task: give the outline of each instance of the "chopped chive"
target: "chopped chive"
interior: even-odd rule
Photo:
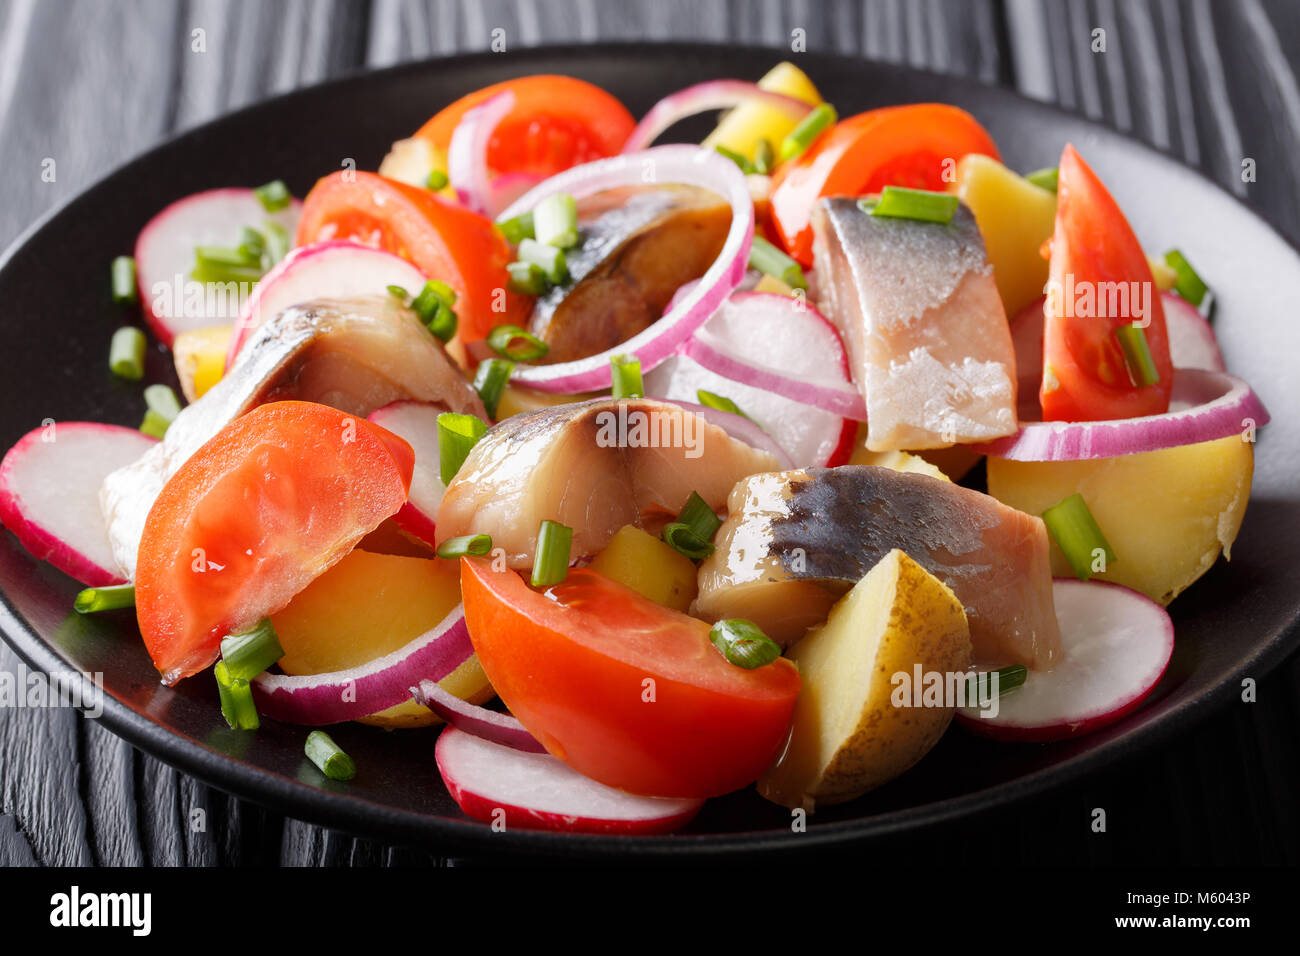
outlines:
[[[534,335],[517,326],[511,325],[499,325],[492,329],[487,339],[488,346],[500,356],[519,362],[533,361],[546,355],[550,347]]]
[[[250,261],[240,254],[238,250],[219,247],[206,246],[195,248],[196,260],[190,276],[195,280],[202,282],[243,282],[256,283],[264,273],[261,263]]]
[[[1099,549],[1104,556],[1106,567],[1117,559],[1081,494],[1076,493],[1044,511],[1041,517],[1079,579],[1086,581],[1092,577],[1095,554]]]
[[[136,264],[134,258],[129,256],[119,256],[113,259],[111,269],[112,297],[114,302],[120,304],[132,304],[138,302],[138,290],[136,278]]]
[[[286,208],[290,203],[291,195],[287,186],[282,180],[276,179],[254,189],[254,194],[267,212],[274,212]]]
[[[555,285],[563,284],[570,277],[564,251],[558,247],[541,243],[536,240],[525,238],[520,243],[517,250],[520,262],[530,263],[542,269],[549,283]]]
[[[79,592],[74,600],[74,611],[84,614],[133,607],[135,603],[135,591],[134,584],[126,584],[87,588]]]
[[[510,219],[497,222],[497,227],[509,243],[516,246],[525,238],[535,238],[534,223],[534,216],[532,210]]]
[[[801,267],[796,261],[762,237],[755,236],[750,251],[748,263],[749,267],[776,278],[797,289],[807,289],[807,282]]]
[[[534,239],[539,242],[567,249],[577,245],[579,238],[577,226],[576,202],[573,196],[565,193],[557,193],[546,197],[540,201],[533,211]]]
[[[501,397],[514,369],[514,363],[507,359],[493,358],[480,363],[476,372],[473,384],[481,399],[489,416],[495,419]]]
[[[859,202],[860,209],[874,216],[905,219],[943,224],[950,223],[960,203],[959,198],[953,194],[886,185],[875,202],[864,200]]]
[[[640,361],[635,355],[618,355],[610,358],[612,386],[612,398],[618,399],[644,398],[644,387],[642,378]]]
[[[713,510],[708,504],[698,493],[693,491],[677,517],[677,522],[687,526],[700,537],[707,541],[711,540],[714,535],[721,526],[721,521]]]
[[[138,380],[143,377],[146,342],[144,333],[136,327],[126,326],[115,331],[111,339],[109,359],[109,366],[112,372],[119,377],[131,380]]]
[[[482,420],[473,415],[452,413],[443,413],[438,415],[437,422],[441,479],[444,485],[449,485],[456,475],[473,447],[486,432],[488,427]]]
[[[1170,249],[1164,256],[1165,261],[1175,272],[1177,277],[1174,288],[1178,295],[1194,305],[1200,307],[1208,291],[1208,287],[1181,252],[1177,249]]]
[[[662,540],[678,552],[694,561],[702,560],[712,554],[715,549],[712,543],[702,538],[686,525],[675,521],[666,525],[661,533]]]
[[[227,635],[220,642],[221,658],[231,678],[248,680],[263,672],[285,655],[270,618],[264,618],[252,629],[244,633]]]
[[[550,286],[545,270],[537,264],[529,262],[512,262],[507,265],[508,285],[511,291],[526,295],[537,296],[543,295],[549,290]]]
[[[1010,665],[991,672],[983,672],[972,676],[967,683],[967,702],[990,698],[991,693],[991,674],[997,674],[998,697],[1003,696],[1024,684],[1027,677],[1027,668],[1023,665]]]
[[[348,781],[356,776],[356,766],[352,758],[339,748],[329,735],[320,730],[315,730],[307,735],[305,746],[305,754],[318,769],[328,778],[340,781]]]
[[[745,619],[725,619],[714,624],[709,633],[710,640],[731,664],[746,669],[754,669],[770,664],[781,656],[780,646],[766,636],[760,627],[753,622]]]
[[[536,550],[531,576],[531,584],[535,587],[550,586],[561,582],[567,577],[573,533],[573,529],[555,521],[543,520],[539,528]]]
[[[1051,167],[1033,171],[1025,175],[1025,179],[1037,186],[1054,193],[1058,192],[1058,167]]]
[[[770,140],[761,137],[757,142],[755,150],[754,168],[757,173],[767,175],[771,173],[776,164],[775,150]]]
[[[427,188],[436,192],[446,188],[449,182],[448,174],[444,171],[439,169],[434,169],[428,175],[426,182]]]
[[[455,293],[449,286],[436,280],[429,280],[421,290],[410,302],[410,306],[426,323],[434,318],[439,305],[444,304],[450,307],[455,303]]]
[[[1159,373],[1154,363],[1144,329],[1135,323],[1122,325],[1114,330],[1121,346],[1130,377],[1134,385],[1140,387],[1157,384],[1159,380]]]
[[[219,692],[222,714],[231,729],[254,730],[260,726],[260,720],[256,710],[248,680],[231,676],[225,662],[220,660],[213,666]]]
[[[408,305],[410,300],[409,294],[404,287],[394,284],[386,285],[387,292],[404,305]]]
[[[718,144],[715,148],[718,153],[736,164],[745,175],[749,175],[754,174],[758,171],[754,163],[741,154],[726,147]]]
[[[444,343],[448,342],[455,336],[458,326],[458,314],[445,303],[440,303],[433,318],[427,323],[427,327],[434,336]]]
[[[706,390],[700,389],[697,392],[697,399],[700,404],[710,408],[735,414],[748,418],[749,416],[730,398]]]
[[[166,385],[160,384],[154,384],[145,388],[143,394],[147,407],[155,412],[169,422],[174,420],[181,410],[179,399],[173,389]]]
[[[459,536],[447,539],[437,548],[436,553],[438,557],[446,559],[456,559],[467,555],[482,556],[489,554],[492,549],[492,540],[489,534],[476,534]]]
[[[290,247],[290,240],[286,229],[278,223],[268,220],[264,226],[265,248],[263,259],[268,268],[280,262],[287,254]]]
[[[236,248],[237,253],[247,261],[260,263],[265,249],[266,242],[263,234],[251,227],[242,227],[240,243]]]
[[[161,441],[172,423],[151,408],[146,410],[139,427],[139,431]]]
[[[786,162],[803,154],[823,132],[837,120],[837,114],[833,106],[828,103],[821,103],[809,112],[801,122],[782,141],[779,152],[780,162]]]

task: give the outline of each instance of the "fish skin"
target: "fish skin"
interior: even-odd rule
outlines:
[[[468,534],[491,534],[494,548],[503,548],[507,565],[517,569],[532,567],[540,521],[553,519],[574,529],[572,556],[594,555],[624,524],[644,525],[677,513],[694,490],[712,507],[720,510],[737,479],[778,467],[773,455],[742,443],[700,417],[673,404],[649,399],[599,399],[526,412],[498,423],[474,447],[444,494],[437,518],[437,541]],[[651,426],[646,435],[690,437],[692,428],[700,454],[692,458],[690,447],[609,444],[609,412],[616,420],[621,405],[629,422],[633,412],[645,413]]]
[[[1060,635],[1053,604],[1048,536],[1042,519],[1012,509],[982,493],[927,476],[871,466],[844,466],[833,469],[814,468],[754,476],[738,484],[729,498],[729,515],[715,538],[715,552],[700,565],[700,594],[692,610],[710,619],[733,616],[756,617],[758,586],[818,585],[834,598],[848,590],[891,550],[898,548],[949,586],[966,608],[976,660],[996,666],[1013,663],[1044,669],[1060,658]],[[825,597],[801,616],[788,612],[768,634],[783,643],[793,643],[830,608]],[[727,592],[739,585],[749,590],[733,598]]]
[[[819,305],[840,331],[848,349],[854,377],[867,402],[868,426],[867,448],[874,451],[937,448],[957,443],[972,443],[1012,434],[1017,430],[1015,357],[1009,328],[980,233],[970,209],[960,204],[950,225],[873,216],[862,211],[854,198],[829,198],[819,201],[812,216]]]
[[[295,399],[330,405],[361,418],[394,400],[411,399],[439,404],[447,410],[487,417],[479,396],[416,316],[391,296],[379,295],[307,302],[288,308],[257,329],[228,373],[202,397],[180,411],[162,440],[135,462],[108,475],[100,489],[100,502],[116,560],[127,580],[134,580],[138,549],[150,508],[168,479],[207,441],[238,416],[266,402]]]

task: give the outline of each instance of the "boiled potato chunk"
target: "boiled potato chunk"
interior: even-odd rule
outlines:
[[[965,610],[950,589],[897,548],[880,560],[833,608],[825,624],[809,632],[787,655],[799,668],[803,688],[796,704],[791,739],[781,760],[758,781],[759,792],[774,803],[811,812],[818,806],[849,801],[898,776],[919,761],[939,740],[953,716],[953,707],[896,707],[892,701],[895,673],[913,674],[915,664],[925,673],[956,673],[970,668],[971,646]]]
[[[632,525],[626,525],[617,532],[607,545],[592,561],[590,567],[657,603],[685,613],[696,596],[697,588],[697,569],[695,563],[663,541]]]
[[[1221,550],[1228,558],[1247,506],[1253,473],[1253,443],[1235,435],[1217,440],[1113,458],[1063,462],[1021,462],[988,458],[988,492],[1005,504],[1036,515],[1071,495],[1080,492],[1117,558],[1097,578],[1124,585],[1166,605],[1212,566]],[[1073,576],[1067,560],[1053,541],[1052,560],[1054,575]]]
[[[774,149],[779,149],[782,141],[797,125],[798,120],[782,109],[761,102],[746,102],[729,111],[716,128],[703,142],[705,149],[721,146],[748,158],[753,159],[759,139],[767,139]],[[764,91],[779,93],[816,105],[822,102],[822,98],[814,85],[804,72],[790,62],[781,62],[774,67],[756,83]]]
[[[223,377],[228,346],[233,330],[233,326],[213,326],[181,332],[175,338],[173,344],[173,359],[183,394],[190,403],[205,393]]]
[[[285,653],[278,664],[286,674],[301,675],[325,673],[354,667],[397,650],[441,621],[460,602],[459,569],[456,562],[354,550],[301,591],[286,608],[271,617]],[[494,693],[475,655],[438,683],[452,694],[477,704],[489,700]],[[363,722],[386,727],[417,727],[440,722],[435,714],[411,700],[365,718]]]
[[[988,257],[993,267],[995,282],[1008,315],[1014,315],[1043,294],[1048,275],[1048,262],[1040,253],[1041,246],[1054,232],[1057,201],[1056,194],[1034,184],[990,157],[978,154],[968,154],[957,163],[955,182],[949,187],[972,211],[985,242]]]

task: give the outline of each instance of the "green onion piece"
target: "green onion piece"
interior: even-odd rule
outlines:
[[[262,233],[250,227],[244,227],[241,231],[241,241],[236,250],[238,254],[250,262],[260,263],[266,246],[265,238]]]
[[[190,276],[200,282],[256,282],[264,274],[260,260],[251,260],[241,253],[239,249],[213,246],[200,246],[195,248],[195,265]]]
[[[352,780],[356,774],[356,766],[352,758],[339,748],[328,734],[319,730],[313,730],[307,737],[305,745],[305,754],[318,769],[328,778],[341,781]]]
[[[434,169],[429,174],[426,180],[426,184],[429,189],[436,192],[446,188],[449,182],[448,174],[444,171],[439,169]]]
[[[550,586],[561,582],[567,577],[573,533],[573,529],[555,521],[543,520],[539,528],[537,543],[530,584],[535,587]]]
[[[558,247],[541,243],[534,239],[524,238],[517,248],[519,261],[532,264],[542,269],[549,283],[555,285],[562,284],[568,280],[569,272],[564,251]]]
[[[757,142],[755,150],[754,168],[757,173],[767,175],[771,173],[776,164],[775,150],[770,140],[761,137]]]
[[[713,510],[697,492],[692,492],[677,518],[677,522],[686,526],[706,541],[710,541],[721,525],[721,521]]]
[[[173,421],[181,410],[179,399],[173,389],[166,385],[160,384],[154,384],[145,388],[143,393],[147,407],[157,413],[169,422]]]
[[[509,288],[513,291],[524,295],[541,296],[549,290],[550,284],[543,268],[534,263],[528,262],[511,262],[507,266]]]
[[[489,534],[476,534],[459,536],[447,539],[437,548],[436,553],[439,558],[454,559],[469,555],[476,556],[483,556],[489,554],[492,549],[492,540]]]
[[[718,144],[715,148],[718,153],[733,162],[739,167],[743,174],[748,175],[754,174],[758,171],[754,163],[741,154],[726,147]]]
[[[1130,377],[1134,385],[1139,387],[1153,385],[1159,383],[1159,374],[1152,357],[1144,329],[1136,324],[1127,324],[1116,328],[1115,333],[1123,351]]]
[[[143,433],[159,440],[163,439],[170,426],[171,422],[150,407],[144,414],[139,430]]]
[[[700,404],[710,408],[739,415],[746,418],[750,418],[732,399],[700,388],[697,392],[697,399]]]
[[[725,619],[714,624],[709,633],[710,640],[730,663],[745,669],[754,669],[770,664],[781,656],[780,647],[765,634],[760,627],[751,621],[743,619]]]
[[[278,223],[268,220],[264,226],[265,248],[263,260],[268,268],[280,262],[287,254],[290,247],[290,240],[286,229]]]
[[[527,362],[543,357],[549,350],[549,346],[534,335],[517,326],[511,325],[499,325],[492,329],[487,339],[488,346],[500,356],[519,362]]]
[[[87,588],[79,592],[74,601],[74,611],[84,614],[133,607],[135,603],[135,589],[133,584],[128,584]]]
[[[540,201],[533,211],[534,237],[538,242],[568,249],[578,244],[579,238],[577,224],[576,202],[573,196],[563,193],[555,193]]]
[[[438,415],[437,422],[440,464],[440,476],[444,485],[449,485],[463,464],[470,451],[487,430],[488,426],[480,419],[471,414],[443,413]]]
[[[1174,288],[1178,295],[1197,307],[1201,305],[1208,291],[1208,287],[1181,252],[1176,249],[1170,249],[1164,256],[1165,261],[1176,273],[1176,280]]]
[[[248,680],[265,671],[273,664],[284,656],[284,652],[270,618],[264,618],[251,630],[243,633],[228,635],[222,639],[220,645],[222,662],[232,678]]]
[[[875,203],[860,200],[859,207],[873,216],[905,219],[943,224],[950,223],[960,203],[959,198],[953,194],[886,185]]]
[[[644,387],[642,378],[640,361],[635,355],[618,355],[610,358],[612,386],[612,398],[618,399],[644,398]]]
[[[219,692],[222,714],[231,729],[256,730],[260,725],[260,720],[254,703],[248,679],[232,677],[225,662],[220,660],[213,666]]]
[[[450,341],[456,333],[458,326],[458,314],[445,303],[440,303],[434,316],[427,324],[430,331],[436,338],[445,343]]]
[[[421,290],[411,301],[410,306],[426,323],[434,318],[439,305],[454,306],[456,295],[448,284],[435,280],[429,280]]]
[[[807,289],[807,282],[801,267],[796,261],[762,237],[755,236],[750,251],[748,263],[749,267],[776,278],[797,289]]]
[[[806,151],[819,136],[837,120],[837,114],[833,106],[828,103],[821,103],[809,112],[801,122],[782,141],[779,152],[780,162],[786,162],[799,156]]]
[[[514,363],[507,359],[493,358],[484,361],[479,364],[473,383],[490,417],[495,418],[500,399],[514,369]]]
[[[534,221],[533,211],[529,211],[511,219],[497,222],[497,227],[509,243],[516,246],[525,238],[535,238]]]
[[[409,294],[405,288],[401,286],[391,284],[386,286],[387,292],[404,305],[409,305],[410,298]]]
[[[287,186],[282,180],[276,179],[254,189],[254,194],[267,212],[274,212],[286,208],[290,203],[291,195]]]
[[[1058,191],[1058,167],[1052,167],[1037,170],[1026,174],[1025,179],[1037,186],[1054,193]]]
[[[134,258],[129,256],[117,256],[112,262],[111,271],[112,297],[114,302],[120,304],[133,304],[138,302],[138,290],[136,278],[136,264]]]
[[[1010,665],[991,672],[985,672],[972,676],[968,682],[967,699],[968,705],[973,701],[989,698],[991,694],[991,674],[997,673],[998,697],[1003,696],[1024,684],[1027,677],[1027,668],[1023,665]]]
[[[1098,550],[1104,552],[1106,567],[1118,560],[1081,495],[1076,493],[1044,511],[1041,516],[1053,538],[1061,549],[1070,565],[1080,580],[1088,581],[1093,573],[1094,553]]]
[[[143,377],[146,342],[144,333],[136,327],[125,326],[115,331],[112,337],[110,346],[109,365],[112,372],[119,377],[131,380],[139,380]]]
[[[666,524],[661,534],[662,539],[675,550],[694,561],[702,560],[712,554],[715,549],[713,544],[697,535],[689,526],[676,522]]]

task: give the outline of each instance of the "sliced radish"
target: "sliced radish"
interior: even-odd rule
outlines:
[[[663,798],[632,795],[591,780],[549,754],[529,753],[496,743],[448,726],[439,734],[434,756],[447,788],[463,812],[475,819],[516,829],[538,829],[590,833],[653,834],[669,832],[689,823],[704,803],[699,799]]]
[[[1165,609],[1138,592],[1110,583],[1059,578],[1053,582],[1053,595],[1065,655],[1052,670],[1030,671],[1022,687],[998,699],[996,716],[982,716],[979,706],[958,709],[958,719],[973,730],[998,739],[1024,741],[1047,741],[1085,734],[1107,726],[1133,711],[1150,693],[1164,674],[1174,648],[1174,625]]]
[[[699,403],[698,390],[704,390],[730,399],[771,437],[796,467],[838,465],[848,460],[856,433],[856,423],[840,415],[803,404],[758,387],[744,384],[706,369],[685,355],[674,355],[643,376],[647,396],[682,402]]]
[[[398,401],[376,410],[368,416],[369,420],[405,439],[415,451],[415,465],[407,501],[394,517],[398,527],[436,549],[436,515],[446,488],[441,479],[437,424],[437,415],[447,408],[433,404],[413,401]]]
[[[302,205],[295,199],[285,209],[269,214],[251,188],[221,188],[193,194],[170,204],[149,221],[138,236],[134,252],[140,296],[147,320],[161,341],[169,346],[178,332],[209,326],[233,324],[253,288],[227,288],[231,284],[199,283],[189,278],[195,262],[195,247],[202,245],[237,247],[244,226],[261,230],[269,219],[281,226],[293,236]]]
[[[430,709],[450,725],[470,734],[525,752],[547,753],[541,743],[513,716],[475,705],[452,694],[433,681],[424,680],[410,690],[417,703]]]
[[[389,252],[346,240],[328,240],[296,248],[262,278],[245,304],[235,324],[227,356],[227,367],[233,364],[236,355],[254,331],[268,319],[289,307],[315,298],[336,298],[369,293],[383,293],[389,285],[401,287],[414,296],[422,289],[426,281],[425,275],[411,263]]]
[[[27,550],[88,586],[102,586],[126,582],[113,555],[99,501],[100,487],[108,474],[139,459],[157,441],[135,429],[89,422],[53,422],[22,437],[0,461],[0,521],[13,532]]]
[[[1211,324],[1199,310],[1181,297],[1165,292],[1162,296],[1172,362],[1175,368],[1202,369],[1221,372],[1226,371],[1226,365]]]

